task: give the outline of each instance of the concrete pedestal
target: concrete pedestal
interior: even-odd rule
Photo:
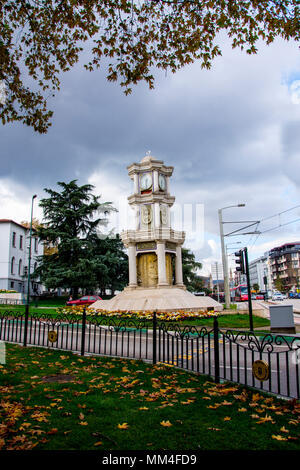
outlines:
[[[206,311],[213,308],[216,312],[223,310],[223,306],[210,297],[204,296],[196,296],[183,288],[172,286],[167,287],[144,288],[140,287],[134,289],[129,287],[125,288],[122,292],[111,299],[96,302],[89,307],[96,310],[118,311],[175,311],[179,310],[194,311]]]

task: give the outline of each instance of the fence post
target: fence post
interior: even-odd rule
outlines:
[[[215,372],[215,381],[216,383],[220,383],[220,371],[219,352],[219,336],[218,338],[219,333],[218,322],[217,317],[214,317],[214,324],[213,328],[214,334],[214,352]]]
[[[26,347],[27,345],[27,340],[28,324],[29,310],[29,306],[30,305],[26,304],[25,309],[25,318],[24,331],[23,346]]]
[[[81,350],[81,355],[84,356],[85,348],[85,338],[86,320],[86,309],[85,306],[83,310],[82,323],[82,333]]]
[[[157,339],[156,335],[157,323],[156,312],[157,311],[153,312],[153,364],[156,364],[156,337]]]

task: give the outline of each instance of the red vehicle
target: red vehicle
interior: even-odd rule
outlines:
[[[235,302],[248,301],[248,292],[247,287],[244,283],[244,285],[240,285],[231,289],[231,296]]]
[[[84,296],[76,300],[69,300],[66,304],[67,306],[78,305],[90,305],[97,301],[98,300],[102,300],[101,296],[93,295],[91,296]]]

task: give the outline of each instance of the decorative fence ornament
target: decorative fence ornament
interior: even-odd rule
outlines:
[[[48,340],[52,343],[56,342],[58,337],[57,332],[53,330],[52,330],[48,332]]]
[[[265,381],[269,379],[269,366],[267,362],[262,360],[257,360],[253,363],[252,367],[252,371],[255,378],[260,381]]]

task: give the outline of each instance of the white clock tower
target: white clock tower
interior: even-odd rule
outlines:
[[[196,296],[187,290],[183,283],[182,264],[182,248],[185,238],[185,232],[173,230],[171,226],[170,209],[174,203],[175,199],[170,193],[169,184],[174,168],[170,166],[165,166],[163,161],[157,160],[148,151],[146,156],[138,163],[133,163],[127,167],[129,176],[133,181],[133,193],[128,198],[129,204],[135,211],[135,230],[124,230],[121,234],[122,241],[128,250],[129,266],[129,285],[120,293],[108,300],[100,300],[94,303],[90,308],[110,311],[174,311],[178,310],[197,311],[204,311],[210,308],[221,311],[223,306],[210,297]]]
[[[175,199],[169,192],[169,181],[174,168],[166,165],[148,154],[140,162],[131,164],[128,168],[128,173],[134,184],[134,190],[132,195],[128,197],[129,203],[136,212],[136,229],[122,232],[121,237],[124,244],[128,249],[129,263],[129,288],[146,287],[162,287],[175,285],[184,289],[182,273],[182,263],[181,248],[185,238],[185,233],[181,231],[176,231],[171,228],[170,217],[170,209],[174,203]]]

